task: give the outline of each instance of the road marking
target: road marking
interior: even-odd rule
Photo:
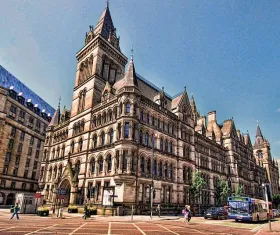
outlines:
[[[80,227],[76,228],[72,233],[68,234],[71,235],[80,229],[88,223],[86,223],[82,224]]]
[[[111,233],[111,222],[109,222],[108,231],[108,235],[112,234]]]
[[[146,233],[142,230],[134,223],[131,223],[144,235],[146,235]]]
[[[40,231],[46,229],[56,226],[58,224],[56,224],[54,225],[40,229],[37,230],[29,233],[24,234],[27,235],[32,234]]]
[[[177,233],[159,224],[155,224],[160,227],[161,227],[174,234],[179,235],[181,235]]]
[[[15,227],[17,226],[13,227],[2,229],[0,231],[8,230],[13,228],[17,228]]]

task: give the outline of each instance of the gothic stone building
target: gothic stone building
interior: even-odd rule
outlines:
[[[249,134],[242,135],[236,128],[233,119],[226,120],[221,124],[217,123],[215,111],[208,113],[208,121],[205,116],[200,117],[193,97],[189,99],[186,89],[178,95],[171,97],[163,89],[159,89],[136,73],[133,58],[129,62],[126,74],[125,69],[128,59],[121,51],[118,38],[107,6],[95,27],[91,26],[86,35],[84,47],[76,54],[77,62],[77,69],[71,111],[57,109],[48,128],[39,182],[44,188],[44,197],[49,202],[55,202],[57,188],[64,188],[67,192],[63,203],[80,203],[89,199],[96,203],[108,205],[108,201],[114,200],[114,204],[147,204],[151,199],[151,184],[155,189],[154,203],[179,204],[189,203],[189,188],[192,183],[194,172],[200,170],[207,184],[201,198],[202,204],[206,206],[215,204],[214,190],[219,180],[224,179],[228,181],[232,192],[239,184],[244,186],[244,195],[261,198],[263,195],[261,183],[270,180],[273,185],[274,194],[279,191],[278,182],[277,164],[272,161],[268,146],[264,140],[259,144],[252,146]],[[263,153],[262,157],[259,152]]]
[[[46,128],[51,120],[50,114],[53,114],[55,110],[48,104],[17,79],[1,66],[0,67],[0,154],[0,205],[13,205],[16,192],[24,192],[35,193],[37,190],[41,157],[43,152]]]

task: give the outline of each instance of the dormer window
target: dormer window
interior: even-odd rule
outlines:
[[[23,96],[23,93],[21,92],[19,93],[17,99],[18,97],[18,102],[24,105],[25,99]]]

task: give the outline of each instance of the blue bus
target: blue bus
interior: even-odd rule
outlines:
[[[268,220],[269,212],[266,202],[263,200],[248,197],[244,197],[232,196],[228,198],[228,208],[229,214],[228,218],[230,219],[234,219],[237,221],[261,221]]]

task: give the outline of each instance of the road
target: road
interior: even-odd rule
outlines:
[[[75,234],[86,234],[131,235],[170,235],[174,234],[181,235],[196,235],[205,234],[210,235],[214,234],[221,235],[252,235],[257,234],[258,230],[264,225],[260,224],[249,224],[237,223],[230,221],[205,220],[202,218],[193,218],[190,224],[184,224],[181,219],[176,220],[140,221],[110,221],[110,218],[104,218],[100,217],[84,220],[79,217],[69,217],[65,219],[60,219],[51,216],[47,217],[40,217],[33,215],[20,215],[20,220],[15,219],[11,220],[9,218],[10,214],[2,214],[0,217],[0,234],[22,235],[35,234],[66,234],[70,235]]]

